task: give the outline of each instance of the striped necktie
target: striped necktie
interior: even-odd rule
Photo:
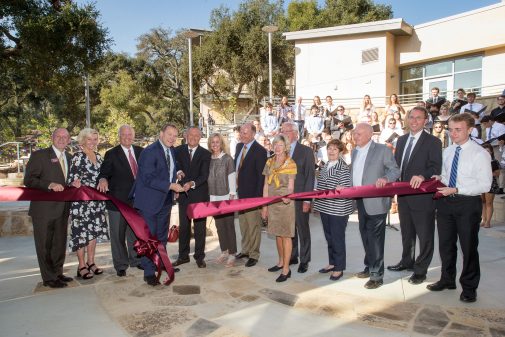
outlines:
[[[454,157],[452,162],[451,169],[449,184],[449,187],[456,187],[457,173],[458,166],[459,156],[461,150],[461,146],[457,146]]]

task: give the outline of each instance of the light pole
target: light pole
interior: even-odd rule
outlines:
[[[85,101],[86,121],[86,127],[89,128],[91,127],[90,120],[90,106],[89,87],[89,83],[88,76],[86,73],[84,77],[85,87]]]
[[[197,32],[192,30],[187,30],[186,35],[188,42],[188,52],[189,74],[189,111],[190,117],[189,121],[191,127],[194,126],[193,109],[193,95],[192,72],[192,39],[201,35],[201,34]]]
[[[268,33],[268,37],[269,57],[269,102],[272,103],[273,96],[272,91],[272,33],[277,31],[278,27],[274,25],[268,25],[270,26],[266,26],[262,27],[262,31]]]

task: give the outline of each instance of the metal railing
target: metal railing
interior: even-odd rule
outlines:
[[[0,148],[1,148],[8,145],[16,145],[17,157],[17,172],[20,173],[20,164],[21,160],[20,153],[20,145],[24,143],[20,142],[8,142],[6,143],[0,144]],[[24,160],[23,163],[23,172],[24,170]]]

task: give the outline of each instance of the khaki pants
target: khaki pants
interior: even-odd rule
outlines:
[[[245,211],[239,213],[239,221],[242,238],[241,243],[241,253],[249,255],[249,259],[250,258],[258,260],[260,255],[261,231],[261,227],[262,221],[261,216],[261,212],[260,208],[256,208],[251,210]]]

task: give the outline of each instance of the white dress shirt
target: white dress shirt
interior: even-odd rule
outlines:
[[[368,152],[372,141],[370,140],[364,147],[360,148],[361,147],[356,147],[356,154],[353,162],[352,177],[353,186],[362,186],[362,182],[365,163]]]
[[[469,196],[477,196],[490,191],[492,181],[491,158],[488,152],[475,142],[468,140],[461,147],[458,163],[456,185],[459,194]],[[443,162],[441,178],[442,183],[448,186],[451,173],[452,164],[455,152],[458,145],[454,143],[443,151]]]
[[[505,125],[502,124],[497,122],[495,122],[487,129],[486,130],[486,136],[487,136],[486,140],[490,140],[494,138],[497,138],[502,135],[505,134]],[[496,146],[498,145],[498,140],[496,140],[491,143],[491,145]]]

